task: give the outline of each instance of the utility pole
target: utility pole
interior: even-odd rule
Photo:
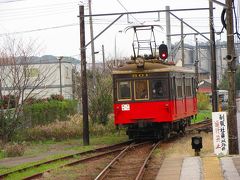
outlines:
[[[198,87],[199,79],[198,64],[199,63],[198,54],[198,41],[196,35],[194,35],[196,45],[195,46],[195,77],[196,79],[197,85]]]
[[[184,54],[184,37],[183,32],[184,34],[183,29],[183,21],[181,21],[181,46],[182,60],[182,67],[184,67],[185,63],[184,57],[185,59]]]
[[[83,145],[89,145],[89,130],[88,113],[88,100],[87,85],[86,66],[86,56],[85,37],[85,31],[84,12],[84,6],[80,4],[79,9],[80,28],[80,45],[81,63],[81,69],[82,87],[82,99],[83,117]]]
[[[170,37],[171,31],[170,16],[170,6],[165,6],[166,14],[166,29],[167,43],[169,55],[171,55],[171,35]]]
[[[114,66],[117,66],[117,49],[116,38],[117,34],[115,34],[114,48],[114,57],[115,55],[114,60]]]
[[[61,62],[63,58],[63,56],[61,56],[57,58],[59,61],[59,70],[60,84],[60,94],[62,97],[62,75],[61,66],[62,62]]]
[[[220,79],[222,79],[223,71],[223,66],[222,62],[223,64],[222,57],[222,49],[220,40],[218,41],[216,42],[218,42],[219,52],[220,66],[220,74],[219,72],[220,76]]]
[[[227,8],[226,12],[227,32],[227,54],[226,58],[228,66],[228,117],[228,125],[229,131],[228,129],[229,137],[229,154],[239,154],[238,139],[237,119],[236,114],[237,111],[236,106],[236,83],[235,85],[236,79],[236,59],[234,43],[233,19],[233,17],[232,0],[226,0],[226,4]]]
[[[212,110],[213,112],[217,112],[218,110],[218,105],[217,88],[217,80],[216,75],[217,77],[216,60],[216,52],[215,37],[215,33],[213,19],[213,2],[211,1],[209,1],[209,13],[210,37],[210,43],[211,61],[211,78],[212,96]]]
[[[105,71],[105,54],[104,45],[102,45],[102,51],[103,65],[103,71]]]
[[[91,14],[92,16],[91,0],[88,0],[89,10],[89,15],[90,15],[89,17],[90,31],[91,47],[92,64],[93,82],[94,87],[95,89],[96,83],[96,72],[95,57],[95,50],[93,38],[94,38],[93,33],[93,27],[92,18]]]

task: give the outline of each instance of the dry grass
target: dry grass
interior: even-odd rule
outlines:
[[[53,123],[47,125],[41,126],[37,126],[33,128],[29,129],[26,130],[24,134],[23,140],[39,141],[40,140],[64,140],[72,138],[77,138],[82,137],[83,124],[82,120],[82,116],[78,114],[76,114],[69,119],[71,120],[65,121],[57,121]],[[117,131],[116,130],[112,117],[109,122],[105,125],[94,123],[89,122],[89,127],[90,135],[93,136],[101,136],[111,134]]]
[[[6,157],[11,157],[22,156],[24,153],[25,149],[23,144],[19,144],[13,143],[15,144],[7,144],[4,148],[4,150]]]
[[[191,138],[194,136],[200,136],[202,137],[203,147],[200,153],[201,156],[204,156],[213,154],[213,148],[212,133],[203,133],[203,132],[199,134],[194,134],[188,135],[184,137],[179,140],[169,143],[161,145],[166,149],[163,153],[159,151],[160,154],[164,154],[167,157],[179,157],[194,156],[194,150],[192,149],[191,142]],[[161,147],[160,150],[162,149]]]

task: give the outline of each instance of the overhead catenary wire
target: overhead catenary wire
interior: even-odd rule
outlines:
[[[14,8],[10,8],[13,6],[0,6],[0,12],[1,10],[0,16],[0,20],[1,22],[5,20],[12,20],[21,19],[38,17],[45,16],[53,15],[57,14],[61,14],[61,13],[65,15],[67,13],[71,13],[77,11],[77,2],[79,1],[70,1],[72,2],[58,3],[53,3],[36,6],[21,6],[21,8],[16,8],[14,5]],[[88,6],[84,7],[87,8],[87,7]]]
[[[0,4],[7,3],[12,3],[22,1],[28,1],[26,0],[8,0],[4,1],[0,1]]]
[[[128,11],[125,7],[120,1],[121,0],[117,0],[118,3],[124,8],[127,13]],[[141,24],[142,24],[142,23],[131,14],[131,16],[134,20],[135,18],[135,22],[136,21]]]
[[[29,30],[19,31],[7,33],[1,33],[0,36],[10,35],[17,34],[30,33],[35,32],[48,30],[57,29],[65,28],[75,26],[79,26],[79,23],[74,23],[70,24],[66,24],[57,26],[46,27],[34,29]],[[92,24],[106,25],[109,23],[107,22],[96,22]],[[118,23],[115,25],[128,25],[128,23]],[[175,26],[174,24],[171,26],[176,27],[180,27],[180,25],[176,24]],[[207,25],[205,26],[196,26],[199,27],[208,27]],[[89,22],[85,22],[88,24],[89,24]],[[216,27],[220,27],[222,26],[218,26]]]
[[[18,34],[29,33],[34,32],[47,30],[54,29],[69,27],[73,26],[77,26],[80,24],[76,23],[74,24],[69,24],[57,26],[42,28],[29,30],[23,31],[14,32],[8,33],[4,33],[0,34],[0,36],[4,36],[9,35]]]
[[[47,4],[35,6],[27,6],[20,8],[15,8],[17,7],[12,8],[4,9],[6,8],[1,9],[1,12],[8,11],[14,11],[14,13],[17,11],[25,11],[30,9],[34,10],[33,9],[37,10],[40,9],[47,9],[55,7],[59,7],[59,6],[63,7],[64,4],[64,6],[69,5],[77,5],[74,3],[78,1],[71,1],[73,2],[57,3],[51,4]]]

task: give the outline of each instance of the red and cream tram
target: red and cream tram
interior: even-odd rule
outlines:
[[[150,136],[150,137],[163,138],[168,138],[171,132],[184,132],[185,128],[190,122],[193,117],[197,114],[197,108],[196,87],[195,76],[193,71],[185,68],[167,64],[159,60],[162,52],[159,52],[159,57],[157,57],[153,54],[149,58],[145,59],[142,57],[138,56],[134,53],[135,57],[131,62],[127,63],[123,66],[113,70],[113,87],[114,105],[115,125],[127,127],[127,133],[130,139],[134,138]],[[163,49],[164,57],[166,58],[167,52]],[[135,32],[138,27],[134,27]],[[151,31],[153,28],[151,25]]]
[[[149,61],[144,63],[144,69],[139,69],[137,63],[128,64],[113,71],[114,95],[114,105],[115,125],[122,125],[127,127],[127,133],[130,138],[141,136],[153,136],[158,138],[167,137],[171,131],[184,131],[186,125],[189,124],[193,116],[197,114],[197,109],[196,88],[194,74],[192,71],[179,67]]]

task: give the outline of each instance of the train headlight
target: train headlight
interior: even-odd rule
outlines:
[[[198,136],[194,136],[193,138],[192,136],[192,141],[191,146],[192,144],[192,149],[196,150],[195,151],[195,155],[198,156],[199,156],[199,153],[202,148],[202,137]]]

